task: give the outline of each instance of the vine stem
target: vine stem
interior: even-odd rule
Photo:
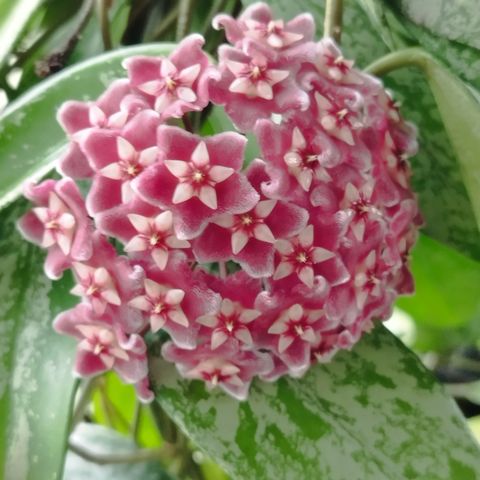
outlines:
[[[220,277],[221,279],[225,279],[227,276],[227,272],[226,263],[224,262],[218,262],[219,268]]]
[[[324,25],[324,37],[329,37],[334,39],[338,43],[340,43],[341,35],[342,24],[343,6],[343,0],[326,0],[325,8]]]
[[[377,76],[382,76],[400,68],[414,66],[426,71],[428,70],[428,66],[432,61],[432,57],[420,48],[408,48],[393,52],[377,60],[368,66],[364,71],[368,73]]]
[[[101,28],[102,39],[105,51],[112,50],[112,42],[110,30],[110,25],[108,13],[110,6],[109,0],[97,0],[97,10]]]
[[[92,394],[94,390],[97,386],[97,379],[91,379],[86,379],[82,386],[77,400],[75,404],[75,409],[73,414],[71,426],[72,431],[82,420],[85,414],[85,410],[86,410],[91,400]]]
[[[159,40],[163,34],[171,27],[177,18],[179,11],[179,7],[177,4],[164,18],[157,28],[153,34],[153,40]]]
[[[183,123],[186,130],[191,133],[194,133],[194,129],[188,113],[185,113],[182,118]]]
[[[182,40],[185,36],[189,28],[190,24],[191,17],[191,13],[193,1],[191,0],[179,0],[179,9],[177,21],[176,41],[178,42]]]
[[[143,405],[137,398],[131,428],[131,432],[133,439],[135,443],[138,443],[138,436],[141,423],[141,419],[143,410]]]

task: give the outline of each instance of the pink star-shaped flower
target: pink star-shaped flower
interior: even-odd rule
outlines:
[[[211,330],[211,350],[215,350],[222,345],[228,340],[234,340],[235,344],[253,347],[253,340],[248,325],[260,315],[259,311],[252,309],[245,309],[242,305],[237,302],[233,302],[225,297],[222,301],[219,312],[214,315],[206,315],[196,319],[197,322]]]
[[[111,329],[95,325],[89,325],[83,324],[76,327],[85,338],[77,344],[79,349],[97,356],[104,365],[106,370],[112,369],[117,358],[128,362],[129,357],[126,351],[120,348],[114,333]]]
[[[206,145],[204,141],[200,141],[194,151],[192,152],[190,161],[174,160],[165,160],[164,164],[171,174],[178,179],[178,184],[173,194],[172,201],[175,204],[183,203],[196,196],[204,205],[215,211],[218,207],[217,196],[215,188],[216,185],[228,179],[236,171],[232,168],[218,165],[211,165],[210,158]]]
[[[75,178],[87,178],[92,176],[93,172],[79,144],[80,138],[92,129],[101,129],[117,131],[123,128],[127,122],[138,112],[148,107],[147,103],[132,93],[127,79],[114,81],[108,88],[95,102],[67,101],[60,108],[57,115],[58,122],[70,137],[71,142],[66,153],[60,160],[58,168],[62,174]]]
[[[378,262],[376,251],[372,250],[358,267],[354,277],[354,285],[356,297],[356,302],[359,309],[363,308],[369,296],[374,297],[380,297],[385,286],[385,266]]]
[[[329,183],[332,179],[327,170],[321,166],[322,153],[317,151],[313,145],[307,142],[302,132],[298,127],[294,127],[292,134],[292,141],[291,148],[284,156],[284,160],[290,173],[295,177],[304,191],[309,191],[313,180],[316,176],[320,180]]]
[[[275,247],[280,256],[280,260],[274,273],[273,280],[279,280],[295,273],[302,282],[309,287],[312,288],[314,284],[314,266],[319,263],[326,261],[334,257],[335,253],[320,247],[314,246],[314,230],[313,225],[308,225],[298,236],[290,240],[281,239],[276,241]]]
[[[328,98],[317,91],[314,93],[318,114],[318,120],[326,132],[351,146],[355,144],[355,140],[353,135],[353,131],[361,127],[362,125],[357,112],[352,109],[346,102],[341,103],[341,99],[336,99]]]
[[[125,252],[149,252],[158,267],[162,270],[166,267],[169,256],[169,252],[173,249],[185,249],[190,247],[190,243],[185,240],[180,240],[174,235],[172,227],[173,223],[172,214],[170,211],[165,211],[153,218],[151,218],[136,214],[129,214],[128,218],[138,233],[129,241],[125,247]]]
[[[225,106],[226,111],[239,130],[246,131],[251,130],[259,118],[269,118],[274,113],[282,113],[290,109],[306,110],[310,103],[308,94],[297,85],[295,78],[298,67],[293,66],[289,60],[271,60],[248,38],[242,50],[223,45],[219,48],[219,67],[221,79],[212,81],[210,89],[211,102]]]
[[[131,57],[123,63],[128,72],[131,84],[137,91],[146,96],[154,108],[160,115],[163,120],[172,117],[179,118],[186,112],[200,110],[208,104],[208,89],[207,82],[214,72],[209,68],[210,62],[207,56],[202,50],[204,38],[197,34],[192,34],[183,40],[168,58],[148,57]]]
[[[258,195],[244,176],[238,173],[242,166],[245,143],[244,137],[234,133],[226,133],[202,138],[175,127],[161,126],[158,131],[159,163],[149,168],[134,181],[134,189],[144,200],[172,212],[175,232],[179,239],[191,239],[198,235],[211,220],[223,214],[238,214],[249,210],[258,202]]]
[[[127,203],[133,199],[134,195],[131,189],[131,182],[147,168],[156,162],[158,150],[156,143],[156,131],[159,124],[159,117],[155,112],[147,110],[140,113],[127,123],[121,131],[115,133],[101,130],[91,131],[82,138],[81,145],[95,173],[92,185],[87,198],[87,208],[92,217],[98,213],[115,207],[122,203]]]
[[[74,308],[61,313],[54,321],[54,327],[56,331],[69,335],[78,339],[77,353],[74,370],[79,376],[90,376],[99,374],[112,369],[116,371],[126,383],[136,383],[147,377],[148,370],[146,354],[146,346],[141,336],[136,334],[127,335],[115,323],[111,315],[104,314],[97,316],[90,305],[85,303],[80,303]]]
[[[316,342],[317,336],[315,332],[315,324],[324,314],[323,310],[305,310],[298,302],[282,312],[272,325],[268,329],[268,333],[272,335],[278,336],[277,350],[280,357],[287,365],[291,370],[297,373],[303,372],[308,368],[310,361],[310,348]]]
[[[354,61],[350,60],[344,58],[341,52],[337,47],[332,39],[328,38],[323,38],[317,45],[316,58],[315,65],[319,72],[327,75],[333,82],[348,84],[362,84],[363,80],[359,71],[353,69]]]
[[[335,173],[335,168],[342,160],[341,152],[329,136],[315,128],[315,119],[309,111],[304,114],[292,118],[278,126],[268,120],[258,120],[255,129],[255,134],[259,143],[269,177],[262,185],[262,190],[268,197],[285,199],[301,205],[305,203],[305,192],[310,192],[312,196],[315,189],[318,185],[334,184],[332,177]],[[276,137],[280,141],[274,142],[270,141],[272,137]]]
[[[231,230],[231,246],[233,254],[236,255],[242,251],[251,238],[263,242],[273,244],[276,238],[267,224],[266,220],[270,215],[275,207],[277,202],[274,200],[262,200],[250,211],[240,215],[225,215],[215,220],[214,223],[220,226]]]
[[[239,262],[246,272],[255,277],[263,277],[271,275],[273,271],[274,244],[277,238],[285,238],[297,234],[306,224],[308,216],[306,211],[290,203],[273,200],[261,200],[251,211],[237,215],[223,215],[211,222],[199,238],[194,241],[193,251],[199,261],[203,262],[232,259]]]
[[[72,294],[83,297],[89,300],[96,315],[100,315],[105,311],[107,304],[118,305],[122,304],[119,296],[112,277],[105,267],[94,267],[78,262],[73,262],[73,268],[78,281],[77,285],[71,290]]]
[[[171,288],[157,283],[148,278],[144,280],[146,294],[133,299],[128,303],[133,307],[143,311],[148,315],[152,331],[156,332],[162,328],[168,327],[167,322],[173,322],[184,327],[188,327],[189,322],[180,305],[184,298],[185,294],[184,290]]]
[[[270,354],[245,350],[240,352],[235,349],[225,349],[221,352],[211,351],[209,347],[203,346],[191,351],[178,348],[171,342],[167,342],[162,349],[162,354],[167,361],[174,362],[182,375],[187,378],[204,380],[207,384],[207,388],[211,389],[218,386],[235,398],[242,400],[246,399],[250,384],[255,375],[265,374],[273,368],[273,364]]]
[[[409,188],[411,173],[411,169],[408,160],[416,151],[416,145],[405,145],[405,148],[401,148],[393,139],[389,131],[385,132],[385,142],[384,146],[385,150],[384,155],[391,177],[405,189]]]
[[[224,28],[226,36],[230,43],[240,46],[243,38],[249,38],[258,42],[267,47],[277,50],[283,50],[301,42],[306,42],[312,40],[315,28],[313,17],[309,14],[298,15],[293,19],[286,23],[282,20],[277,20],[273,19],[270,7],[265,3],[257,2],[246,9],[237,19],[225,14],[219,14],[213,20],[213,26],[217,29]]]
[[[181,306],[185,296],[185,291],[178,288],[172,288],[166,285],[162,285],[146,277],[145,282],[145,294],[130,300],[129,305],[144,312],[149,320],[152,332],[156,332],[161,329],[165,329],[169,333],[176,344],[183,348],[189,349],[194,348],[195,342],[192,335],[188,336],[184,334],[190,328],[190,323]]]
[[[24,190],[25,196],[38,205],[23,216],[18,222],[18,226],[22,234],[29,240],[49,250],[45,264],[45,271],[48,277],[54,279],[59,278],[64,270],[70,266],[72,261],[84,261],[89,259],[92,254],[92,226],[87,214],[84,201],[75,183],[69,179],[63,179],[59,181],[47,180],[39,184],[27,184]]]
[[[76,221],[74,216],[54,191],[50,191],[48,207],[37,207],[33,209],[33,212],[44,226],[44,232],[41,246],[47,248],[57,244],[66,256],[70,253]]]
[[[117,157],[112,163],[108,164],[99,170],[99,174],[104,177],[114,180],[118,180],[122,182],[122,202],[126,203],[132,199],[133,193],[130,187],[130,181],[134,178],[146,168],[156,162],[158,148],[153,146],[137,152],[134,147],[124,138],[119,135],[116,139],[116,150]]]
[[[372,182],[365,183],[358,189],[351,182],[346,185],[344,200],[341,203],[341,208],[348,211],[352,216],[350,223],[350,227],[355,238],[360,242],[363,240],[368,221],[377,221],[382,218],[382,214],[374,204],[372,201],[372,195],[374,190],[374,186]]]
[[[290,73],[288,70],[280,70],[269,67],[266,59],[259,56],[247,63],[232,60],[228,60],[224,63],[235,78],[229,86],[229,91],[235,93],[243,94],[250,98],[258,97],[267,100],[273,100],[273,86],[278,83],[286,79]]]

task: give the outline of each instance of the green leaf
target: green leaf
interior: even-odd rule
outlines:
[[[133,463],[111,464],[100,465],[86,460],[74,453],[69,452],[66,459],[64,480],[168,480],[172,480],[171,476],[155,461]],[[83,423],[78,425],[71,439],[74,444],[88,451],[96,454],[106,455],[110,454],[117,455],[124,453],[129,454],[138,449],[134,442],[110,429],[97,425]]]
[[[15,98],[29,88],[43,80],[37,74],[38,64],[44,62],[54,53],[57,53],[65,47],[78,29],[78,25],[90,7],[84,2],[80,9],[78,2],[66,2],[62,0],[49,0],[43,3],[28,24],[16,49],[19,53],[9,69],[21,69],[21,77],[19,83],[14,92]]]
[[[471,204],[477,221],[477,225],[480,231],[480,136],[479,132],[480,120],[480,104],[471,94],[463,83],[437,62],[433,61],[427,61],[424,67],[430,87],[435,98],[444,125],[459,162],[464,184],[469,195]]]
[[[7,112],[0,119],[0,208],[20,195],[22,183],[29,178],[40,178],[53,168],[62,148],[67,142],[67,137],[55,120],[55,112],[64,101],[71,99],[85,100],[97,97],[111,81],[126,75],[120,64],[124,58],[133,55],[168,55],[174,47],[174,44],[153,44],[125,48],[104,54],[71,67],[43,82],[20,98],[8,108]]]
[[[398,300],[398,306],[410,314],[417,324],[442,329],[459,327],[474,322],[480,322],[480,297],[478,293],[480,282],[480,264],[422,234],[412,254],[412,261],[411,266],[415,281],[416,291],[412,297],[403,297]]]
[[[480,149],[480,138],[477,131],[480,120],[480,104],[467,86],[422,49],[412,48],[397,51],[378,60],[368,67],[368,71],[375,74],[385,74],[403,67],[418,67],[425,76],[435,99],[437,105],[448,136],[455,151],[464,185],[467,191],[477,226],[477,236],[480,231],[480,162],[478,156]]]
[[[477,0],[463,0],[459,2],[448,0],[437,0],[434,2],[427,2],[424,0],[400,0],[399,5],[400,9],[404,15],[414,23],[437,35],[464,45],[480,49],[480,38],[478,34],[480,30],[480,19]]]
[[[59,478],[62,468],[66,437],[69,425],[70,406],[76,383],[72,374],[72,363],[75,345],[72,340],[58,335],[52,330],[52,319],[61,311],[72,306],[75,301],[68,293],[72,285],[71,277],[67,275],[53,286],[43,273],[44,252],[23,240],[15,230],[15,221],[25,209],[25,201],[13,204],[0,215],[0,263],[2,267],[0,275],[0,478],[20,480],[41,480]]]
[[[472,18],[474,22],[478,22],[477,8],[479,7],[469,0],[465,2],[448,2],[448,5],[438,1],[435,5],[429,5],[429,9],[434,10],[440,8],[452,10],[450,15],[443,17],[442,21],[448,29],[443,34],[436,30],[432,32],[426,28],[422,28],[422,24],[435,17],[408,15],[409,9],[399,8],[399,5],[385,0],[360,0],[368,11],[375,11],[385,23],[384,27],[394,35],[401,33],[404,37],[403,45],[396,45],[396,49],[414,45],[418,45],[440,60],[461,78],[476,88],[480,90],[480,41],[476,47],[467,45],[455,40],[455,35],[461,34],[461,28],[459,31],[459,22],[468,23]],[[422,10],[426,4],[415,0],[407,0],[402,2],[403,5],[412,4],[414,10]]]
[[[458,76],[476,88],[480,90],[480,50],[451,41],[445,38],[434,35],[410,22],[403,17],[399,17],[403,27],[408,31],[411,36],[419,45],[444,63]]]
[[[480,478],[479,451],[454,403],[412,353],[381,325],[368,335],[350,352],[341,352],[329,365],[315,365],[303,379],[283,378],[273,384],[254,382],[248,401],[239,402],[218,391],[208,393],[200,382],[180,379],[173,368],[158,358],[152,358],[151,362],[157,401],[191,438],[214,459],[235,479],[307,478],[337,480],[352,478],[375,480],[429,479],[462,480]]]
[[[12,49],[28,22],[30,18],[35,12],[41,4],[43,0],[0,0],[0,66],[4,63]]]

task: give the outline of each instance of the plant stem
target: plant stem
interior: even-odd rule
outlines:
[[[210,27],[211,27],[211,23],[214,17],[217,13],[225,9],[226,0],[215,0],[213,3],[208,15],[202,28],[201,33],[205,37],[207,33]]]
[[[132,437],[135,443],[138,443],[138,435],[141,422],[141,419],[143,410],[143,406],[140,401],[137,400],[136,402],[131,429]]]
[[[183,123],[186,130],[191,133],[194,133],[193,126],[189,116],[188,113],[185,113],[182,118]]]
[[[186,34],[189,28],[191,16],[192,0],[179,0],[179,10],[177,22],[176,40],[177,42],[181,41]]]
[[[110,5],[109,0],[97,0],[97,11],[101,28],[102,39],[105,51],[112,49],[112,43],[110,29],[110,24],[109,19],[108,12]]]
[[[172,449],[170,445],[166,444],[160,448],[142,449],[132,452],[127,452],[115,454],[104,454],[91,451],[70,441],[68,446],[71,451],[86,460],[100,465],[113,464],[119,464],[143,462],[157,460],[162,462],[167,462],[171,460],[172,453]]]
[[[364,71],[376,76],[382,76],[400,68],[405,67],[414,66],[424,70],[428,69],[428,65],[432,60],[429,54],[419,48],[406,48],[408,49],[399,50],[382,57],[371,64]]]
[[[154,32],[152,36],[154,40],[159,40],[165,31],[167,31],[170,27],[175,21],[177,17],[179,10],[178,5],[173,8],[169,12],[164,18],[162,22],[160,23],[158,27]]]
[[[325,14],[324,21],[324,37],[330,37],[334,39],[337,43],[340,43],[342,23],[343,7],[343,0],[326,0]]]
[[[98,388],[103,409],[104,410],[109,427],[115,428],[114,423],[114,414],[112,411],[111,404],[108,398],[105,388],[105,380],[106,379],[102,378],[99,380],[99,384]]]
[[[169,443],[172,450],[171,460],[175,460],[171,466],[171,470],[175,470],[175,475],[179,478],[188,478],[194,480],[203,480],[203,475],[200,466],[193,461],[192,452],[188,439],[167,414],[158,402],[153,402],[150,406],[153,417],[160,434],[165,441]]]
[[[227,273],[226,264],[225,262],[218,262],[219,267],[219,271],[220,277],[221,279],[225,279],[227,277]]]
[[[97,386],[97,378],[90,378],[85,381],[83,385],[77,401],[75,405],[75,409],[73,414],[71,426],[71,430],[74,430],[78,423],[83,419],[86,409],[90,402],[92,394],[94,390]]]
[[[166,413],[163,409],[158,402],[153,402],[150,406],[151,411],[156,425],[161,437],[167,442],[173,444],[177,441],[178,431],[177,427],[171,419]]]

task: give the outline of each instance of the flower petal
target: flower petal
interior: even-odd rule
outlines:
[[[215,189],[211,186],[209,185],[205,185],[201,187],[200,192],[198,196],[201,202],[213,210],[216,210],[218,205],[217,204],[217,197]]]
[[[242,230],[238,230],[232,234],[231,241],[231,245],[233,254],[238,254],[245,246],[248,242],[249,238],[248,234]]]
[[[207,165],[210,163],[210,159],[207,147],[205,142],[201,141],[196,147],[191,156],[192,162],[198,167],[202,167]]]
[[[177,204],[182,203],[191,199],[195,194],[194,188],[191,184],[187,183],[179,183],[176,188],[173,195],[172,202],[173,204]]]
[[[190,172],[190,168],[188,162],[180,160],[164,160],[164,164],[171,174],[178,178],[186,177]]]
[[[225,180],[231,176],[235,171],[231,168],[230,167],[218,166],[213,166],[209,171],[209,175],[210,179],[217,183],[219,183]]]
[[[117,150],[118,154],[121,159],[126,161],[134,159],[136,156],[136,151],[135,149],[125,138],[121,137],[117,137]]]
[[[254,227],[253,232],[255,238],[261,241],[269,243],[275,243],[275,238],[273,234],[268,226],[264,224],[259,224]]]
[[[216,329],[213,333],[211,339],[211,349],[214,350],[223,344],[228,339],[228,335],[223,331],[219,329]]]
[[[160,270],[164,270],[165,269],[168,262],[169,254],[167,250],[163,248],[156,248],[152,250],[151,254],[154,261]]]
[[[314,234],[313,225],[308,225],[299,235],[299,241],[300,245],[304,248],[307,248],[311,246],[313,242]]]
[[[286,277],[293,273],[294,269],[294,266],[289,262],[281,262],[277,267],[274,273],[273,280],[278,280]]]

